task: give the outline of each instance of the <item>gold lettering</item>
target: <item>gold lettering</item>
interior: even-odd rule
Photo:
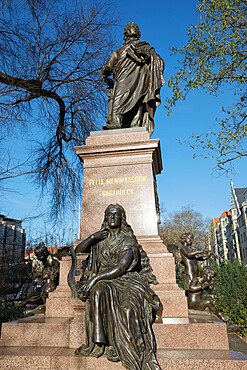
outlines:
[[[95,179],[90,179],[89,184],[90,185],[95,185]]]
[[[119,195],[133,195],[133,189],[129,188],[130,189],[118,189],[106,190],[102,190],[102,197],[121,196]]]
[[[126,177],[109,178],[105,179],[90,179],[89,182],[89,186],[99,186],[107,184],[105,185],[121,184],[145,182],[146,180],[146,176],[130,176]]]
[[[107,179],[106,180],[106,184],[113,184],[113,178],[109,178]]]

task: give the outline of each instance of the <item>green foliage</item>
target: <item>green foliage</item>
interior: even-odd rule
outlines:
[[[247,71],[247,50],[246,46],[247,32],[247,0],[199,0],[197,11],[199,18],[199,23],[190,27],[187,33],[188,42],[182,49],[174,47],[172,53],[181,55],[183,59],[177,73],[169,79],[168,85],[173,91],[173,96],[167,99],[166,107],[169,113],[178,100],[184,100],[190,91],[201,88],[215,95],[223,91],[225,87],[230,85],[236,98],[231,108],[221,108],[226,118],[216,121],[215,130],[205,133],[192,135],[192,141],[190,145],[192,149],[200,148],[204,149],[202,156],[208,158],[216,158],[218,169],[231,170],[234,161],[247,156],[246,144],[247,128],[246,120],[247,114],[247,97],[246,93]]]
[[[184,289],[184,284],[182,276],[182,274],[185,268],[184,267],[183,265],[182,267],[180,266],[176,263],[176,282],[180,288]]]
[[[21,308],[13,304],[9,305],[5,306],[7,307],[1,307],[0,314],[0,325],[5,322],[9,322],[14,321],[18,319],[23,317],[23,308]]]
[[[246,338],[247,334],[247,266],[242,262],[237,261],[239,260],[234,260],[232,263],[228,260],[224,265],[220,267],[215,263],[213,267],[217,270],[217,276],[215,280],[215,285],[213,291],[216,306],[217,306],[220,311],[229,316],[230,322],[238,324],[244,327],[241,331],[241,335]]]

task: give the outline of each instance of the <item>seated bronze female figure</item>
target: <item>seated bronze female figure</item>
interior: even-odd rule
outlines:
[[[105,356],[111,361],[122,361],[123,366],[129,369],[161,369],[155,356],[156,346],[152,327],[156,313],[161,314],[162,308],[161,302],[149,285],[157,283],[146,253],[138,243],[131,227],[127,224],[125,212],[121,205],[110,205],[106,208],[104,221],[100,230],[76,246],[75,253],[90,253],[84,277],[76,286],[78,297],[86,302],[86,331],[87,343],[76,350],[76,355],[97,357]]]

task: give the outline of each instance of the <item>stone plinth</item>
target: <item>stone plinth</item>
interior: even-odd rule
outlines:
[[[69,341],[69,347],[72,348],[76,348],[80,347],[83,343],[86,343],[85,321],[85,303],[77,299],[75,299],[72,305],[74,314],[74,316],[70,324]]]
[[[159,236],[137,236],[138,241],[142,246],[147,253],[149,257],[152,267],[159,283],[160,284],[151,286],[152,289],[156,292],[160,299],[163,305],[163,317],[188,317],[187,299],[183,290],[179,288],[176,282],[176,278],[174,257],[168,252],[166,247]]]
[[[67,369],[80,370],[84,369],[91,370],[99,369],[102,370],[113,370],[124,369],[121,363],[111,363],[106,358],[78,357],[74,356],[74,350],[66,348],[46,347],[7,347],[9,348],[0,347],[0,369],[6,369],[17,370],[21,369],[44,370],[42,369],[51,370],[69,370]],[[157,358],[162,370],[190,370],[194,369],[207,370],[240,370],[247,369],[247,361],[233,360],[229,360],[229,353],[217,350],[209,351],[205,350],[191,351],[182,350],[178,351],[164,351],[162,350],[157,352]]]
[[[75,148],[77,154],[84,163],[84,176],[81,221],[80,235],[81,241],[101,228],[105,208],[112,203],[118,203],[124,207],[127,217],[127,222],[131,225],[138,240],[148,254],[155,274],[160,284],[152,288],[158,293],[164,307],[163,316],[188,316],[187,301],[183,291],[178,288],[176,281],[174,259],[158,235],[157,214],[157,198],[155,191],[156,176],[162,172],[162,163],[159,139],[150,139],[149,134],[144,128],[134,128],[109,131],[91,132],[86,141],[86,145]]]
[[[20,346],[27,347],[31,346],[48,347],[60,347],[77,348],[82,344],[86,342],[85,333],[85,304],[78,300],[74,300],[73,309],[74,307],[74,318],[29,318],[21,319],[16,322],[2,324],[2,330],[0,346]],[[220,350],[229,351],[229,347],[226,326],[224,323],[214,322],[212,318],[208,320],[202,320],[186,318],[166,318],[160,323],[154,323],[153,328],[157,344],[158,350],[176,350],[180,349],[189,350]]]
[[[193,323],[189,322],[180,324],[176,323],[172,324],[156,323],[153,326],[154,333],[156,338],[157,348],[162,349],[202,349],[229,350],[228,338],[227,336],[226,323]]]
[[[2,324],[1,337],[1,345],[6,346],[28,346],[51,347],[69,347],[69,341],[70,325],[71,319],[65,318],[46,318],[27,318],[21,319],[15,322],[5,323]]]
[[[150,139],[147,131],[143,128],[125,129],[109,131],[91,132],[84,146],[75,147],[76,152],[84,164],[84,174],[80,238],[84,239],[100,228],[102,223],[105,209],[110,203],[118,203],[122,205],[126,211],[128,223],[132,226],[136,236],[141,235],[158,235],[154,183],[157,175],[161,173],[162,167],[159,139]]]
[[[71,265],[71,257],[63,257],[60,266],[59,284],[55,291],[50,293],[46,301],[46,317],[74,317],[74,310],[75,300],[72,298],[72,294],[67,282],[67,278]],[[82,260],[86,258],[86,256],[77,256],[77,270],[81,272]],[[77,279],[81,278],[78,275]],[[77,302],[81,302],[78,299]]]

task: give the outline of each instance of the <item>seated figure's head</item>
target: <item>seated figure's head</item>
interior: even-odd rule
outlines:
[[[183,246],[186,242],[187,245],[192,245],[194,238],[194,237],[193,233],[189,232],[187,233],[183,233],[180,237],[180,242]]]
[[[140,38],[141,34],[140,30],[137,24],[131,22],[129,23],[128,23],[124,29],[124,40],[131,39],[131,38],[138,39]]]
[[[39,260],[44,262],[46,260],[48,253],[48,251],[46,247],[45,246],[44,242],[40,242],[38,246],[36,247],[35,248],[34,253],[38,259]]]
[[[133,232],[132,228],[128,224],[126,220],[126,214],[124,209],[121,205],[117,204],[111,204],[106,208],[105,213],[104,220],[102,226],[102,227],[107,229],[110,227],[120,227],[122,232],[126,234],[127,235],[133,234]],[[115,217],[112,217],[114,213]],[[120,223],[118,224],[114,224],[118,222]],[[115,218],[114,222],[113,218]]]

